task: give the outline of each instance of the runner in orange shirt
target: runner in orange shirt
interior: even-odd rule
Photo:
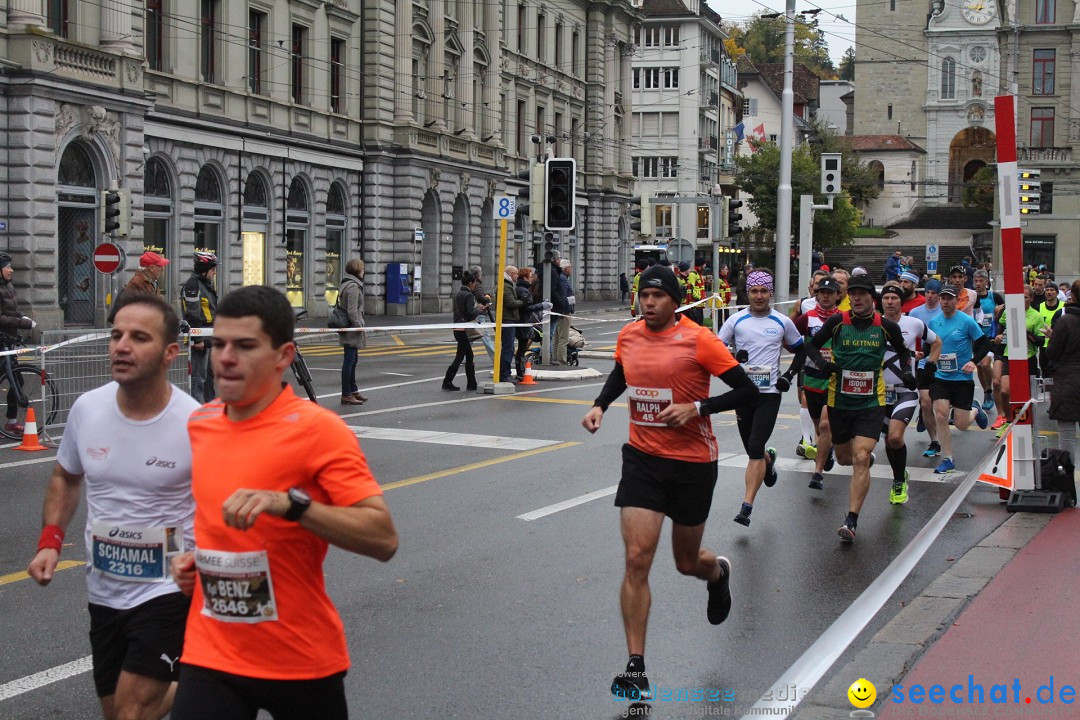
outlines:
[[[592,434],[598,430],[607,407],[626,390],[630,421],[629,441],[622,449],[622,475],[614,503],[621,508],[621,524],[626,556],[620,599],[629,655],[626,671],[616,676],[611,685],[612,694],[632,701],[652,698],[644,663],[645,636],[651,600],[648,579],[665,515],[672,519],[672,546],[678,572],[707,581],[709,594],[707,616],[711,624],[721,624],[729,613],[731,561],[700,546],[717,476],[717,445],[707,415],[731,409],[755,399],[757,388],[721,341],[708,329],[674,313],[683,298],[672,270],[656,265],[640,274],[639,295],[644,322],[631,323],[618,335],[614,370],[581,424]],[[733,389],[722,395],[708,398],[710,379],[715,374]]]
[[[325,589],[322,566],[329,544],[385,562],[396,553],[397,535],[390,513],[353,434],[336,414],[297,397],[281,379],[294,358],[293,312],[284,294],[264,286],[248,286],[229,294],[220,302],[212,340],[212,360],[219,398],[195,411],[188,424],[193,456],[192,491],[195,501],[195,550],[173,560],[174,576],[183,592],[194,592],[181,661],[179,686],[171,717],[175,720],[247,720],[264,708],[277,720],[311,718],[340,720],[348,717],[343,681],[349,662],[342,622]]]

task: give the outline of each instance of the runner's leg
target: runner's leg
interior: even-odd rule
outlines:
[[[869,438],[857,435],[847,445],[853,460],[853,472],[850,487],[849,511],[857,514],[861,509],[870,486],[870,457],[877,442],[876,438]]]
[[[677,570],[682,574],[695,577],[710,582],[718,580],[720,576],[720,571],[717,562],[717,554],[709,549],[700,547],[705,525],[687,526],[673,523],[672,532],[672,547]]]
[[[948,422],[951,405],[951,401],[947,399],[938,399],[933,402],[934,411],[937,424],[940,431],[938,437],[942,449],[941,453],[944,458],[952,459],[952,448],[950,427]]]
[[[620,602],[628,648],[629,655],[644,655],[647,623],[651,602],[651,596],[648,578],[658,542],[664,517],[663,513],[636,507],[622,507],[620,518],[625,550],[625,573],[620,592]]]

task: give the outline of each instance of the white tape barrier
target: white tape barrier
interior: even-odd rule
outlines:
[[[323,334],[357,332],[366,332],[370,333],[381,332],[420,330],[447,329],[476,330],[483,332],[496,329],[495,323],[435,323],[427,324],[341,328],[295,328],[294,334]],[[213,328],[191,328],[188,334],[192,337],[213,337]],[[539,323],[503,323],[502,328],[533,327],[544,324],[546,320]]]

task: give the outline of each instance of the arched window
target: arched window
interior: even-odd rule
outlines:
[[[224,261],[219,251],[224,208],[219,177],[211,166],[205,164],[200,170],[196,181],[194,211],[194,251],[215,252],[219,257],[219,276],[224,277],[225,273],[220,266]]]
[[[326,303],[331,306],[336,303],[340,280],[344,263],[343,252],[345,248],[345,238],[347,229],[348,207],[345,188],[342,183],[336,182],[331,185],[327,200],[325,221],[326,231],[325,294]]]
[[[58,185],[85,187],[95,187],[96,183],[94,165],[86,149],[79,143],[71,143],[65,151],[61,159],[58,174]]]
[[[940,98],[943,100],[952,100],[956,98],[956,65],[955,60],[951,57],[947,57],[942,60]]]
[[[303,307],[305,290],[305,252],[308,243],[310,218],[308,193],[303,181],[298,177],[292,180],[287,197],[286,214],[286,295],[293,307]]]
[[[151,251],[168,258],[177,255],[172,240],[173,194],[168,167],[161,158],[152,157],[147,160],[144,172],[144,251]],[[177,268],[175,263],[170,263],[159,281],[159,289],[163,290],[167,299],[172,297],[171,291],[176,278]]]
[[[266,283],[265,264],[265,239],[270,216],[267,185],[261,174],[252,170],[245,183],[243,193],[242,220],[243,225],[241,233],[242,243],[243,272],[241,281],[243,285],[261,285]]]
[[[885,186],[885,171],[883,163],[875,160],[868,163],[869,168],[876,178],[877,185],[879,190],[883,190]]]
[[[95,314],[101,304],[97,296],[98,282],[91,260],[101,229],[96,226],[99,201],[97,173],[90,149],[79,140],[68,145],[60,159],[57,178],[57,240],[58,244],[57,267],[57,302],[63,312],[65,324],[91,326],[105,318]]]

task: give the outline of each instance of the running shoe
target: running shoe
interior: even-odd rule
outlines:
[[[934,471],[935,474],[946,474],[955,470],[955,466],[953,460],[950,458],[944,458]]]
[[[949,419],[948,423],[950,426],[954,426],[955,424],[954,410],[950,409]]]
[[[921,411],[920,410],[918,417],[916,432],[924,432],[926,429]]]
[[[816,490],[823,490],[823,475],[815,472],[812,477],[809,483],[809,488]]]
[[[932,441],[928,446],[928,448],[923,452],[923,456],[929,458],[937,457],[940,453],[941,449],[940,445],[938,441]]]
[[[721,576],[717,581],[708,583],[707,586],[709,595],[707,609],[707,616],[710,623],[716,625],[723,623],[727,618],[731,608],[731,597],[729,585],[731,570],[731,562],[725,557],[717,555],[717,563],[721,570]]]
[[[890,504],[904,504],[909,500],[908,491],[908,485],[909,473],[905,469],[903,482],[893,482],[890,492]]]
[[[735,522],[748,527],[751,521],[750,515],[752,511],[752,506],[744,502],[741,507],[740,511],[734,519]]]
[[[851,544],[855,541],[855,526],[849,523],[851,521],[847,521],[838,529],[837,533],[840,538],[842,543]]]
[[[835,464],[835,457],[831,447],[823,467],[824,472],[828,472],[832,470]]]
[[[23,433],[25,430],[24,424],[19,422],[16,420],[8,420],[4,425],[4,431],[15,434]]]
[[[1001,425],[996,434],[996,438],[999,439],[1004,436],[1012,423],[1006,422]]]
[[[987,429],[989,422],[987,414],[977,402],[973,402],[972,407],[976,414],[976,422],[980,429]]]
[[[995,404],[991,393],[985,393],[984,396],[984,400],[982,404],[983,410],[988,411],[993,408]]]
[[[775,449],[771,447],[766,449],[766,453],[769,457],[769,460],[764,479],[764,485],[767,487],[772,487],[776,484],[778,477],[775,467],[777,454]]]
[[[1005,415],[999,414],[996,418],[994,422],[990,427],[991,430],[997,431],[1007,424],[1008,424]]]
[[[644,701],[653,699],[653,694],[647,677],[644,671],[633,669],[628,662],[626,671],[615,676],[611,685],[611,693],[617,698],[632,701]]]
[[[801,440],[797,445],[795,450],[795,454],[799,457],[804,458],[806,457],[805,452],[805,447],[806,443],[805,440]]]
[[[817,446],[813,444],[807,443],[804,449],[804,457],[809,460],[815,460],[817,455]]]

